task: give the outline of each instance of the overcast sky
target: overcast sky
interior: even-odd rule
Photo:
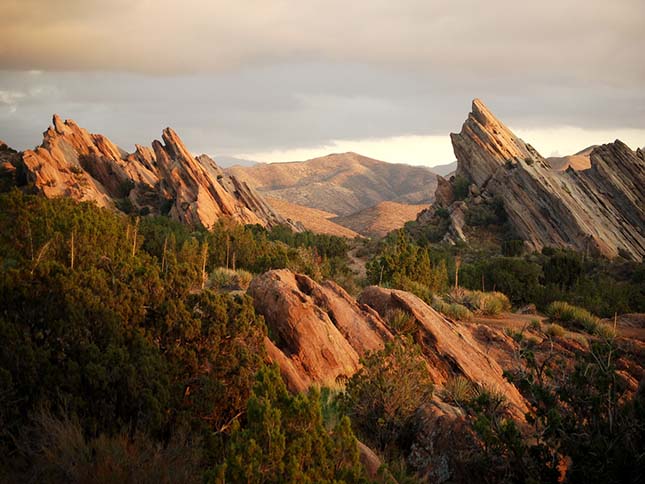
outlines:
[[[545,155],[572,153],[592,144],[622,139],[634,148],[645,145],[645,0],[544,0],[533,2],[514,0],[369,0],[365,1],[335,0],[0,0],[0,138],[20,150],[38,145],[54,111],[93,132],[101,132],[129,151],[135,143],[148,144],[168,125],[176,129],[191,151],[273,161],[304,159],[333,152],[353,151],[389,161],[434,165],[454,160],[448,133],[460,130],[474,97],[480,97],[499,118]]]

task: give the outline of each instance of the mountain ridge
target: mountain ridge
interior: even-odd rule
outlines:
[[[247,182],[261,193],[296,204],[324,210],[341,216],[348,215],[373,206],[383,201],[393,201],[401,203],[418,204],[432,201],[436,184],[435,174],[429,168],[400,164],[393,164],[363,156],[353,152],[332,154],[304,161],[297,161],[256,165],[250,168],[236,167],[226,170],[231,174]]]

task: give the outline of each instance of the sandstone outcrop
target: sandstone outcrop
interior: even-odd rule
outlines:
[[[26,150],[14,164],[17,170],[24,172],[23,186],[49,197],[68,196],[80,201],[92,201],[103,207],[115,207],[131,213],[148,214],[167,214],[179,221],[196,226],[210,227],[222,216],[230,217],[241,223],[268,226],[290,223],[277,213],[247,184],[223,172],[212,159],[205,155],[194,157],[171,128],[163,129],[162,141],[155,140],[150,148],[138,145],[134,153],[126,153],[103,135],[90,133],[71,120],[64,121],[54,114],[53,125],[44,132],[42,144],[34,150]],[[290,224],[297,231],[301,227]]]
[[[440,386],[450,378],[456,376],[463,376],[471,381],[502,392],[509,401],[511,413],[515,418],[522,419],[527,410],[526,403],[516,388],[504,378],[502,369],[498,363],[487,354],[468,329],[459,324],[449,321],[416,296],[404,291],[388,289],[370,285],[360,296],[359,301],[372,307],[382,316],[394,309],[402,310],[413,316],[416,322],[417,328],[414,338],[421,347],[429,366],[433,381]]]
[[[380,349],[392,335],[376,312],[369,307],[359,304],[336,284],[330,281],[319,284],[306,276],[286,270],[273,270],[259,276],[251,282],[248,292],[253,298],[256,311],[264,316],[272,343],[268,347],[269,356],[280,366],[282,374],[290,388],[295,389],[313,384],[333,386],[354,374],[359,369],[359,359],[366,351]]]
[[[645,254],[645,161],[641,153],[633,151],[620,141],[596,147],[589,153],[590,169],[576,170],[570,167],[563,171],[556,170],[532,147],[517,137],[478,100],[473,100],[472,110],[460,133],[450,135],[458,162],[456,176],[472,181],[481,195],[468,197],[467,206],[489,202],[494,199],[501,200],[513,230],[530,250],[539,250],[546,246],[570,248],[611,258],[619,255],[640,261]],[[454,231],[457,238],[466,239],[458,231]]]

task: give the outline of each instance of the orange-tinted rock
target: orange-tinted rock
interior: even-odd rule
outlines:
[[[288,270],[273,270],[259,276],[251,282],[248,292],[253,298],[256,311],[264,316],[273,345],[289,360],[288,365],[270,344],[268,350],[272,357],[281,367],[283,375],[292,388],[297,388],[301,383],[333,386],[356,372],[359,367],[359,357],[366,351],[380,349],[392,336],[378,315],[373,310],[357,303],[343,290],[334,283],[326,282],[322,285],[303,275],[295,274]],[[291,377],[294,367],[297,377]]]
[[[454,150],[458,160],[457,174],[475,183],[482,194],[482,200],[490,200],[494,197],[502,201],[512,228],[531,250],[540,250],[546,246],[570,248],[589,253],[603,255],[611,258],[620,255],[640,261],[645,254],[645,160],[620,141],[594,148],[589,155],[591,168],[578,171],[570,168],[565,171],[554,170],[537,151],[517,137],[487,109],[481,101],[474,100],[471,112],[460,133],[451,135]]]
[[[433,381],[440,386],[453,376],[463,376],[471,381],[502,392],[506,397],[511,407],[511,413],[515,418],[522,419],[527,410],[526,403],[516,388],[504,378],[502,369],[495,359],[491,358],[466,328],[456,323],[450,322],[416,296],[403,291],[370,286],[364,290],[359,299],[360,302],[367,304],[383,315],[394,309],[400,309],[410,314],[415,318],[418,330],[415,334],[415,341],[419,344],[428,363]]]
[[[69,196],[78,200],[93,201],[103,207],[128,206],[122,202],[129,199],[129,210],[144,214],[168,213],[173,218],[192,225],[210,227],[223,215],[245,224],[275,225],[289,223],[274,211],[252,189],[223,173],[213,160],[206,156],[193,157],[177,134],[168,127],[162,133],[163,143],[154,140],[152,149],[138,145],[134,153],[128,154],[102,135],[90,133],[71,120],[64,121],[54,114],[53,125],[44,133],[43,144],[34,150],[27,150],[22,155],[22,164],[25,169],[27,184],[48,197]]]

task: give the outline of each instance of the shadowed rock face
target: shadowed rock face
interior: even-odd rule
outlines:
[[[459,134],[451,134],[454,150],[458,160],[457,174],[471,180],[481,192],[484,199],[498,198],[502,200],[510,222],[517,233],[532,250],[539,250],[545,246],[568,247],[613,258],[619,254],[640,261],[645,254],[645,161],[641,153],[633,151],[620,141],[594,148],[589,155],[591,168],[577,171],[571,168],[561,172],[551,168],[548,163],[537,151],[517,137],[486,108],[481,101],[475,100],[470,114]]]
[[[225,174],[212,159],[205,155],[193,157],[175,132],[169,128],[163,129],[162,142],[155,140],[150,148],[137,145],[134,153],[127,154],[104,136],[90,133],[71,120],[64,121],[54,114],[53,125],[45,131],[42,144],[34,150],[25,151],[16,163],[25,174],[25,185],[48,197],[68,196],[80,201],[92,201],[103,207],[126,207],[134,213],[168,214],[174,219],[195,226],[211,227],[220,217],[228,216],[242,223],[270,226],[288,222],[279,215],[245,183]]]

